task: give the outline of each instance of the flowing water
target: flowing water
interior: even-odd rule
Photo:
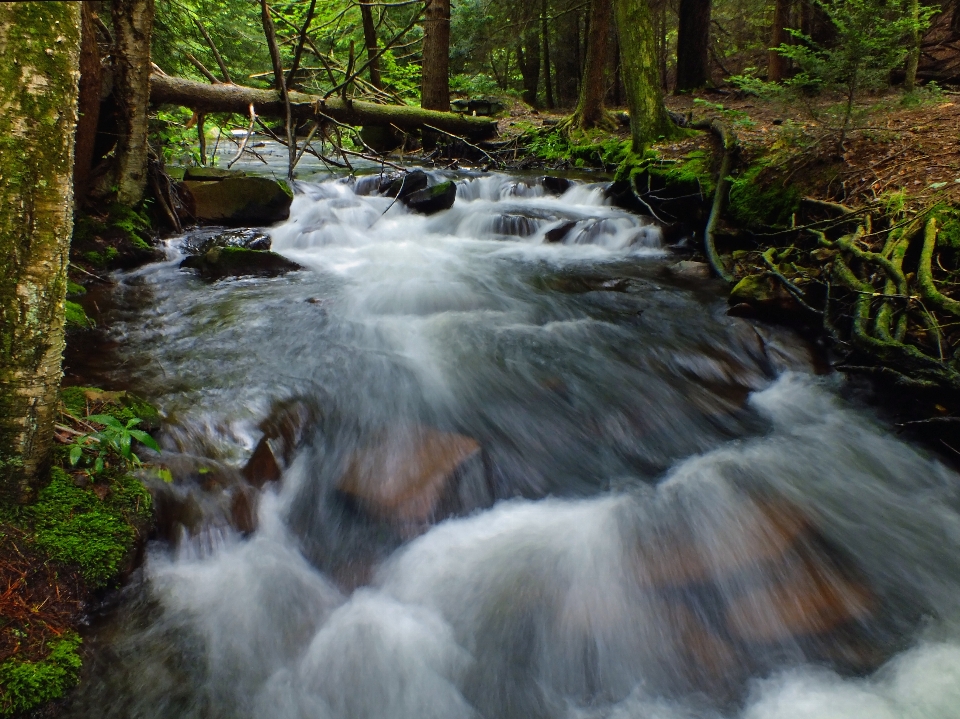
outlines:
[[[207,282],[180,270],[179,238],[170,242],[169,260],[120,276],[107,317],[117,349],[100,382],[137,388],[162,408],[164,458],[177,480],[157,485],[164,538],[155,542],[121,602],[90,629],[87,677],[66,713],[71,717],[354,719],[821,718],[960,717],[960,486],[957,475],[889,432],[864,409],[840,397],[838,378],[817,375],[815,354],[790,332],[726,316],[720,287],[675,276],[658,228],[604,204],[601,188],[578,184],[557,198],[534,182],[496,175],[463,176],[454,209],[426,218],[341,179],[301,184],[288,221],[270,230],[274,248],[306,268],[282,277]],[[256,492],[240,469],[258,443],[270,417],[298,417],[281,478]]]

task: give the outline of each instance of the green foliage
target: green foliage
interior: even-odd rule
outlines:
[[[81,296],[86,294],[86,288],[78,283],[68,280],[67,289],[67,296],[69,297],[74,296],[72,297]]]
[[[848,131],[857,122],[859,113],[856,103],[863,93],[886,85],[891,71],[905,61],[911,35],[926,29],[934,8],[922,8],[917,19],[907,12],[901,0],[814,0],[832,25],[835,36],[830,44],[820,44],[798,30],[789,30],[795,41],[791,44],[783,44],[775,50],[796,65],[800,71],[780,85],[762,81],[751,70],[729,79],[745,91],[768,97],[780,96],[795,102],[803,102],[814,117],[839,134],[838,142],[842,145]],[[803,99],[824,93],[840,96],[841,102],[823,109]]]
[[[451,93],[468,97],[485,96],[497,96],[503,94],[495,79],[483,72],[471,74],[460,73],[450,77],[450,89]]]
[[[96,326],[95,321],[87,315],[82,306],[69,300],[65,302],[65,321],[67,329],[89,329]]]
[[[960,253],[960,208],[955,207],[944,204],[940,204],[933,208],[930,215],[937,220],[939,228],[937,243],[938,247],[948,248],[956,253]]]
[[[775,182],[764,182],[763,174],[767,166],[761,163],[749,167],[732,181],[729,198],[728,213],[733,220],[740,225],[748,228],[777,227],[789,225],[792,217],[800,208],[801,192],[795,186],[784,187]]]
[[[134,544],[136,533],[134,526],[141,526],[150,515],[152,498],[138,479],[123,473],[112,473],[107,477],[109,490],[103,500],[91,489],[76,486],[71,476],[61,469],[55,467],[51,472],[51,482],[40,492],[36,503],[19,508],[19,523],[31,528],[34,546],[53,560],[76,568],[87,584],[93,588],[102,587],[117,576]]]
[[[694,105],[714,112],[718,114],[730,124],[736,128],[751,129],[756,126],[756,122],[752,120],[746,112],[726,107],[720,103],[714,103],[698,98],[694,98]]]
[[[159,453],[160,447],[150,435],[135,427],[143,421],[135,417],[124,424],[109,414],[90,415],[86,418],[87,422],[102,425],[102,429],[79,437],[71,444],[69,454],[70,465],[76,466],[88,451],[96,455],[92,460],[93,473],[97,474],[103,471],[106,461],[111,458],[119,459],[126,469],[141,467],[142,463],[137,455],[132,450],[132,441],[135,440]]]
[[[0,716],[6,717],[26,712],[42,704],[59,698],[78,681],[81,659],[77,652],[83,640],[75,633],[69,632],[50,644],[50,653],[43,660],[32,662],[11,658],[0,664]]]

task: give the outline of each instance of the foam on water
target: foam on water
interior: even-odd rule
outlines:
[[[141,582],[95,641],[97,663],[67,714],[75,717],[345,719],[453,719],[809,719],[960,717],[960,512],[959,477],[837,397],[835,381],[793,371],[810,367],[792,336],[725,317],[722,304],[663,278],[659,236],[644,221],[605,205],[598,188],[577,184],[561,197],[546,197],[540,184],[492,175],[460,180],[455,208],[431,218],[416,216],[388,198],[358,196],[346,181],[301,186],[288,222],[271,230],[274,248],[311,269],[284,279],[204,284],[176,272],[171,262],[145,269],[123,292],[150,287],[155,301],[117,319],[142,382],[159,377],[161,403],[180,411],[163,441],[184,454],[220,451],[219,444],[253,444],[252,422],[275,395],[319,397],[326,417],[305,450],[260,502],[258,530],[247,539],[222,524],[150,551]],[[332,497],[346,460],[369,436],[418,421],[476,437],[486,451],[496,503],[435,525],[414,540],[352,517]],[[638,267],[621,292],[575,284],[625,259]],[[571,222],[582,240],[598,222],[591,244],[548,244],[544,233]],[[813,622],[807,608],[825,604]]]

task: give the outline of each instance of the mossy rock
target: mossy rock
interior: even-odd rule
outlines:
[[[773,319],[788,319],[799,318],[804,314],[804,310],[779,282],[772,277],[762,274],[745,276],[733,288],[728,299],[729,304],[734,307],[746,305],[753,309],[757,316]]]
[[[236,247],[253,250],[269,250],[272,242],[270,236],[260,228],[243,228],[224,231],[208,230],[202,230],[191,233],[181,244],[181,250],[187,254],[202,255],[214,248]]]
[[[452,208],[455,201],[457,192],[456,182],[448,181],[408,195],[402,200],[406,206],[414,212],[428,215]]]
[[[60,638],[49,644],[49,651],[46,657],[37,661],[25,661],[14,657],[0,663],[0,717],[22,715],[43,704],[60,698],[78,682],[82,661],[78,651],[83,640],[74,632],[65,632]]]
[[[285,182],[259,177],[229,177],[218,181],[204,181],[188,180],[178,184],[185,207],[185,219],[203,223],[233,226],[266,225],[288,219],[293,192]]]
[[[210,181],[219,181],[228,178],[246,177],[246,173],[238,170],[232,170],[215,167],[186,167],[183,173],[183,180]]]
[[[203,277],[210,279],[221,279],[229,277],[252,276],[278,276],[288,272],[303,269],[300,265],[276,253],[269,251],[252,250],[238,247],[215,247],[202,255],[194,255],[186,258],[180,265],[181,269],[194,269]]]
[[[88,316],[82,306],[78,303],[67,300],[65,303],[65,325],[67,330],[81,330],[90,329],[96,326],[95,321]]]

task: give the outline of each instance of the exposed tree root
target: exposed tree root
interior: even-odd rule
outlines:
[[[709,217],[704,232],[704,253],[714,273],[729,284],[734,282],[734,276],[725,266],[716,249],[715,240],[716,227],[723,212],[730,185],[729,176],[733,166],[734,157],[739,145],[736,137],[732,130],[719,120],[714,119],[710,121],[702,121],[689,125],[695,129],[706,130],[711,132],[721,140],[723,148],[723,154],[716,184],[716,188]]]

